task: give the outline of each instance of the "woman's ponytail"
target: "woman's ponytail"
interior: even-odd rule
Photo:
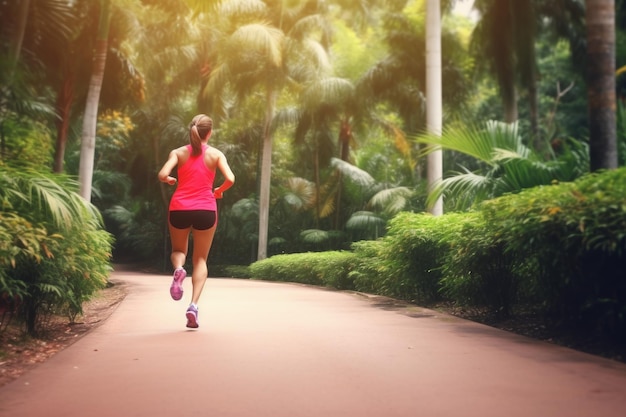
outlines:
[[[194,117],[191,123],[190,128],[190,143],[192,147],[192,156],[196,156],[202,154],[202,141],[212,130],[212,119],[204,114],[201,114]]]

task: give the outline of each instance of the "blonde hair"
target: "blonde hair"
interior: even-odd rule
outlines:
[[[195,156],[202,154],[202,146],[201,142],[212,130],[213,121],[210,117],[204,114],[199,114],[194,117],[190,125],[190,143],[192,147],[192,155]]]

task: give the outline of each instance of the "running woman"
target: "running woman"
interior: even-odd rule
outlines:
[[[198,328],[198,302],[208,275],[207,262],[217,225],[217,206],[216,199],[222,198],[223,193],[235,183],[235,177],[223,152],[207,144],[212,133],[213,120],[208,116],[200,113],[194,117],[189,127],[190,144],[172,150],[158,175],[159,180],[170,185],[178,184],[170,201],[168,219],[172,250],[171,261],[174,271],[170,291],[171,297],[175,300],[180,300],[184,294],[182,284],[186,276],[184,266],[187,254],[190,233],[193,237],[192,274],[192,293],[191,302],[186,312],[187,328]],[[223,183],[214,189],[213,184],[217,168],[224,177]],[[171,176],[172,170],[177,166],[178,178]]]

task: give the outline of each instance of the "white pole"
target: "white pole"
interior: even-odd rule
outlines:
[[[429,133],[441,135],[442,131],[442,81],[441,48],[441,23],[440,0],[427,0],[426,27],[426,102],[427,128]],[[442,177],[443,164],[442,161],[442,153],[441,148],[429,154],[427,160],[427,177],[429,191]],[[440,197],[430,209],[430,213],[434,215],[439,215],[443,214],[443,199]]]

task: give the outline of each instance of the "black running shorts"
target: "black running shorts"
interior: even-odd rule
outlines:
[[[186,229],[190,227],[197,230],[207,230],[214,226],[217,218],[216,211],[208,210],[177,210],[169,212],[169,222],[174,228],[181,229]]]

